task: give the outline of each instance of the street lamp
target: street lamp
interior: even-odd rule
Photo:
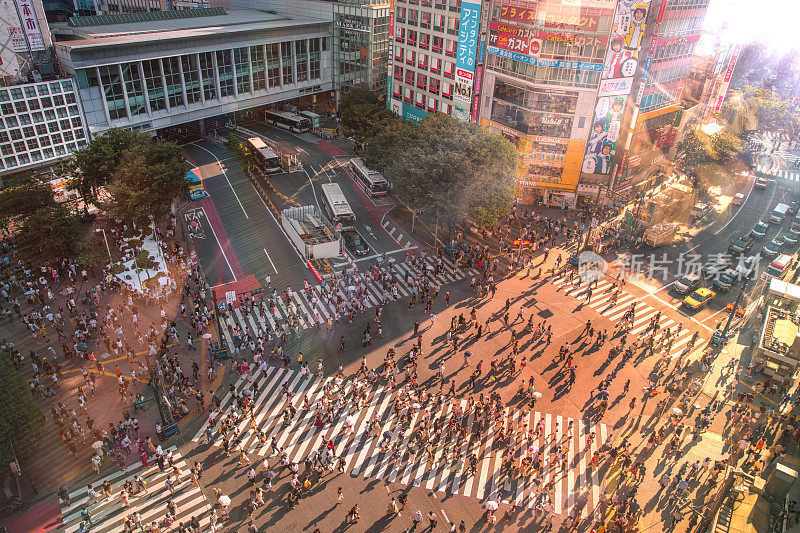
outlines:
[[[213,337],[208,331],[201,336],[201,357],[203,377],[201,382],[203,386],[203,398],[206,398],[208,394],[208,384],[206,379],[207,373],[207,363],[208,359],[206,356],[206,342]]]
[[[114,262],[112,256],[110,252],[110,248],[108,243],[106,233],[104,229],[102,228],[96,228],[95,231],[97,233],[102,233],[107,250],[110,262]]]

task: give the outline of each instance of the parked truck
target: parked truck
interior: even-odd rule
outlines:
[[[645,231],[643,240],[646,245],[654,248],[666,244],[671,243],[677,231],[677,224],[669,222],[662,222],[653,226]]]

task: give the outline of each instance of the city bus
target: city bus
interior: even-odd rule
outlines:
[[[391,187],[389,183],[381,174],[376,171],[371,170],[366,167],[360,158],[353,158],[350,162],[350,167],[356,179],[370,196],[382,196],[388,194]]]
[[[355,216],[340,187],[337,183],[326,183],[321,185],[323,198],[323,207],[332,223],[335,225],[341,225],[340,230],[350,230],[354,229]]]
[[[298,133],[308,132],[311,127],[311,122],[308,118],[290,112],[280,111],[265,111],[265,121],[278,127]]]
[[[247,140],[247,145],[251,158],[257,167],[264,173],[273,173],[281,171],[281,159],[265,142],[261,137],[252,137]]]

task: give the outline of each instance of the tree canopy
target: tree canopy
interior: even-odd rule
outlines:
[[[11,355],[6,349],[1,349],[0,354],[0,404],[3,408],[0,412],[0,435],[13,437],[17,452],[21,458],[29,457],[36,451],[45,435],[44,416],[30,393],[26,380],[14,366]],[[7,469],[9,464],[13,459],[10,448],[4,444],[0,449],[0,463],[3,469]]]
[[[98,197],[98,190],[110,180],[128,149],[136,145],[148,143],[151,138],[148,134],[117,128],[113,128],[95,138],[83,149],[76,151],[70,162],[69,171],[78,178],[78,189],[87,204],[95,202]]]
[[[185,179],[187,169],[183,152],[175,143],[149,138],[126,149],[105,188],[109,194],[109,198],[100,204],[113,217],[133,221],[140,227],[149,224],[151,217],[157,221],[164,219],[169,213],[170,207],[174,198],[188,191],[188,185]]]
[[[758,129],[768,129],[775,130],[788,125],[792,115],[792,109],[790,104],[772,91],[760,87],[746,86],[742,89],[735,91],[726,97],[726,102],[721,111],[721,116],[730,124],[733,131],[740,135],[744,133]]]
[[[514,195],[513,177],[516,170],[518,155],[516,148],[502,137],[483,130],[477,125],[464,123],[443,114],[430,114],[417,124],[405,122],[389,112],[371,92],[364,90],[352,90],[342,99],[342,128],[364,138],[365,144],[359,155],[364,159],[366,165],[383,173],[394,185],[396,194],[413,210],[431,222],[437,216],[441,225],[454,225],[467,217],[482,225],[493,225],[509,214]]]
[[[678,144],[678,150],[682,152],[682,157],[680,161],[680,165],[683,171],[694,173],[701,167],[714,163],[720,164],[734,159],[743,150],[743,143],[739,138],[729,132],[724,130],[713,135],[709,135],[697,128],[687,132],[683,139]]]

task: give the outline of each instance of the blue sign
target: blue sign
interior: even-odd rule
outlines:
[[[459,22],[459,35],[456,68],[465,70],[470,72],[474,72],[476,60],[476,49],[479,32],[481,3],[471,3],[462,1]]]
[[[493,46],[488,46],[486,51],[490,54],[515,60],[535,66],[555,67],[556,68],[577,70],[602,72],[603,68],[603,63],[592,63],[579,61],[559,60],[544,59],[506,50]]]
[[[648,75],[652,60],[652,57],[648,57],[645,64],[645,68],[642,77],[642,82],[646,81],[648,77]]]
[[[406,104],[408,103],[403,103],[402,109],[402,113],[403,119],[415,122],[420,122],[423,118],[429,114],[425,111],[417,108],[412,105]]]
[[[479,56],[478,63],[483,65],[484,61],[485,49],[486,45],[486,41],[483,37],[481,40],[479,51]]]

